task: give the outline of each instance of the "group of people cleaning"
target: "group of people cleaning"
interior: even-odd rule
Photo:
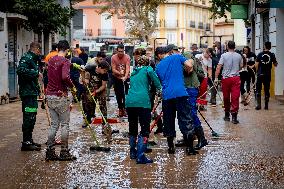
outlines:
[[[221,54],[217,64],[212,63],[215,50],[207,49],[199,56],[194,46],[191,53],[182,53],[174,46],[157,47],[154,54],[156,62],[148,56],[145,49],[136,49],[134,53],[135,65],[133,70],[130,74],[130,57],[124,53],[124,45],[119,45],[111,57],[106,57],[83,66],[78,64],[78,60],[68,60],[68,52],[70,47],[67,41],[63,40],[58,42],[56,49],[57,53],[48,60],[47,82],[45,94],[51,119],[51,124],[48,134],[46,157],[46,161],[54,161],[58,160],[71,161],[77,158],[70,153],[68,146],[69,127],[72,98],[68,92],[70,90],[75,99],[81,98],[84,111],[87,118],[84,123],[88,125],[95,116],[96,106],[98,102],[103,117],[107,117],[107,107],[106,103],[107,89],[111,79],[114,89],[119,110],[118,116],[128,116],[129,131],[130,158],[136,160],[137,164],[153,163],[153,161],[145,156],[150,130],[150,124],[155,104],[153,99],[161,99],[163,118],[158,121],[158,126],[156,133],[162,132],[167,139],[169,154],[175,154],[175,147],[184,146],[186,155],[196,155],[200,149],[208,144],[200,121],[197,115],[197,101],[205,96],[207,92],[207,82],[211,88],[211,96],[210,103],[216,106],[216,99],[217,87],[220,83],[220,74],[223,94],[224,108],[225,113],[224,120],[229,121],[232,114],[232,123],[239,123],[237,116],[239,109],[239,101],[241,85],[240,72],[245,66],[246,60],[243,56],[235,51],[235,42],[229,41],[227,45],[227,52]],[[38,103],[37,98],[40,94],[38,79],[42,77],[37,64],[40,53],[40,44],[33,42],[30,46],[30,50],[21,58],[17,72],[19,77],[20,96],[22,101],[23,121],[22,129],[23,133],[22,151],[28,151],[41,150],[41,145],[34,142],[32,134],[35,125]],[[257,56],[255,65],[258,76],[256,95],[258,103],[261,89],[263,81],[265,88],[265,98],[267,103],[269,96],[267,80],[272,64],[277,65],[274,54],[270,52],[271,44],[267,42],[263,53]],[[61,150],[58,156],[55,151],[55,136],[61,125]],[[176,114],[179,127],[184,139],[174,145],[174,140],[176,136],[175,124]],[[79,77],[71,78],[70,71],[79,72]],[[198,143],[194,146],[194,136],[198,138]],[[75,57],[81,54],[75,49]],[[140,125],[140,132],[138,132],[138,125]],[[261,109],[258,104],[256,109]],[[273,57],[267,60],[267,56]]]

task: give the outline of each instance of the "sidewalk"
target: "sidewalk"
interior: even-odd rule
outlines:
[[[128,130],[128,123],[115,124],[114,127],[119,129],[120,133],[113,136],[110,153],[97,152],[91,153],[88,148],[93,144],[89,130],[81,128],[82,118],[81,114],[77,111],[78,107],[73,110],[71,115],[70,136],[70,147],[78,159],[73,162],[45,162],[45,143],[47,138],[48,124],[44,110],[39,109],[34,134],[34,141],[43,144],[41,152],[21,152],[20,148],[22,136],[21,129],[22,120],[21,103],[17,102],[0,106],[0,151],[1,155],[0,160],[0,183],[1,189],[20,188],[55,188],[130,188],[229,188],[284,188],[284,106],[271,99],[269,111],[262,110],[258,111],[254,110],[253,105],[246,107],[241,106],[240,115],[240,125],[235,125],[223,121],[223,112],[220,105],[214,108],[208,106],[208,111],[203,113],[216,132],[220,134],[220,138],[212,138],[211,133],[207,126],[203,124],[205,132],[210,144],[200,151],[200,155],[192,156],[185,156],[183,148],[178,148],[175,155],[168,155],[166,139],[160,136],[152,137],[159,145],[153,147],[153,153],[148,154],[155,162],[150,165],[136,165],[135,161],[129,159],[128,139],[123,137],[122,132]],[[114,111],[114,99],[109,103],[110,111]],[[102,142],[100,125],[96,130]],[[182,134],[178,133],[179,139]]]

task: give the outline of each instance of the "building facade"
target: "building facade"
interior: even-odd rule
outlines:
[[[99,51],[99,47],[107,41],[112,42],[120,41],[122,39],[126,37],[126,33],[125,20],[119,19],[116,15],[112,16],[107,12],[99,14],[99,8],[103,5],[98,4],[94,5],[92,0],[86,0],[76,4],[73,6],[77,11],[77,12],[73,20],[73,45],[78,44],[83,47],[89,47],[89,51]]]
[[[155,31],[154,37],[164,38],[168,38],[168,43],[177,45],[178,46],[182,46],[188,49],[193,44],[203,45],[207,45],[211,46],[213,43],[213,39],[208,37],[200,38],[200,36],[212,36],[213,32],[213,20],[209,19],[211,15],[208,9],[210,5],[208,0],[169,0],[164,4],[159,6],[157,16],[157,18],[159,25],[156,32]]]
[[[27,31],[21,27],[21,22],[27,19],[27,18],[21,15],[13,13],[6,13],[0,12],[0,37],[1,41],[0,50],[0,96],[5,95],[7,92],[10,96],[10,98],[14,98],[18,97],[18,87],[16,70],[19,61],[22,55],[29,50],[29,44],[37,38],[33,32]]]
[[[283,63],[284,55],[283,51],[284,47],[284,11],[283,7],[275,8],[256,8],[255,5],[256,5],[254,0],[250,0],[249,3],[249,15],[251,23],[252,35],[251,46],[254,51],[255,49],[256,54],[262,51],[265,41],[269,41],[272,43],[272,47],[271,51],[275,54],[278,61],[278,66],[272,70],[272,79],[270,93],[276,96],[284,96],[284,61]]]

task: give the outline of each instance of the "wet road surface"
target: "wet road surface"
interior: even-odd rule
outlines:
[[[205,133],[209,143],[197,156],[185,156],[183,148],[178,148],[174,155],[167,154],[167,146],[166,139],[161,136],[151,136],[151,140],[155,141],[159,144],[153,147],[153,152],[147,155],[154,159],[154,163],[149,165],[136,165],[135,161],[129,159],[128,140],[122,134],[129,129],[127,123],[111,124],[116,128],[120,130],[120,134],[114,134],[112,144],[108,145],[101,133],[101,126],[93,125],[103,145],[111,147],[111,151],[107,153],[101,152],[90,152],[89,147],[95,144],[88,129],[81,128],[82,116],[76,105],[72,112],[70,128],[70,145],[71,151],[78,159],[73,162],[45,162],[45,143],[47,139],[48,124],[44,110],[39,109],[34,135],[34,141],[43,144],[41,152],[20,152],[22,134],[21,129],[22,118],[20,102],[0,106],[0,149],[1,157],[0,188],[76,188],[80,189],[95,188],[223,188],[284,188],[284,106],[271,99],[270,110],[255,111],[252,104],[247,107],[241,105],[240,114],[240,125],[222,121],[223,113],[221,106],[213,107],[208,106],[208,110],[203,114],[220,137],[212,137],[211,132],[203,121]],[[109,105],[109,113],[114,114],[116,100],[112,99]],[[177,138],[181,138],[180,131]],[[57,150],[61,149],[58,145]]]

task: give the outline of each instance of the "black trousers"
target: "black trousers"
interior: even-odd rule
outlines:
[[[122,80],[115,77],[113,77],[114,89],[119,110],[120,109],[124,109],[125,107],[125,95],[127,95],[128,94],[129,84],[130,79],[129,78],[125,81],[123,82]]]
[[[21,98],[22,102],[23,121],[22,127],[23,137],[23,142],[31,141],[32,139],[32,132],[33,132],[36,121],[37,109],[38,107],[37,96],[26,96]]]
[[[125,110],[127,110],[129,125],[129,135],[131,136],[135,136],[135,138],[138,134],[138,121],[139,121],[141,128],[140,135],[144,137],[149,137],[150,130],[151,114],[151,109],[138,107],[130,107]]]
[[[251,83],[254,84],[255,82],[255,76],[256,78],[255,74],[255,70],[253,70],[249,68],[248,67],[248,71],[246,83],[246,88],[247,92],[249,92],[251,88]]]
[[[269,75],[258,75],[257,79],[256,88],[256,93],[257,97],[261,97],[262,84],[264,87],[265,99],[268,100],[269,100],[270,94],[270,88],[271,76]]]
[[[240,72],[241,85],[240,86],[241,95],[242,95],[246,92],[249,92],[249,90],[246,90],[245,87],[245,83],[247,83],[248,77],[248,72],[247,71],[244,71]]]

